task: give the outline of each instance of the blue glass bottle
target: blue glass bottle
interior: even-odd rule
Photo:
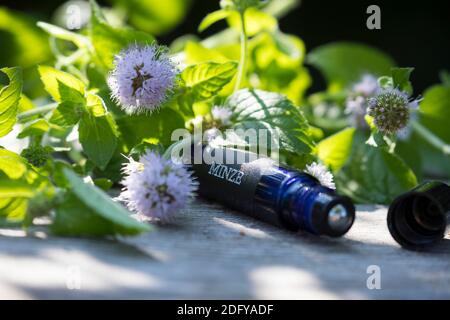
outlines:
[[[335,237],[343,236],[352,226],[355,216],[355,209],[350,199],[339,195],[333,190],[322,186],[316,178],[297,170],[275,164],[271,159],[263,158],[257,158],[255,154],[239,150],[205,147],[203,162],[192,165],[193,171],[199,182],[199,194],[204,197],[221,203],[229,207],[266,222],[295,231],[304,230],[314,234]]]

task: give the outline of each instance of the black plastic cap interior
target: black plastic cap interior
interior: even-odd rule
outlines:
[[[447,220],[450,213],[450,186],[441,182],[434,181],[425,183],[421,185],[409,192],[397,198],[390,206],[387,219],[389,231],[393,237],[399,244],[405,248],[415,250],[419,250],[438,242],[444,238],[447,225]]]

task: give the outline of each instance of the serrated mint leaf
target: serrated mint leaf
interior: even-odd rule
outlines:
[[[19,135],[18,134],[17,138],[21,139],[32,136],[41,136],[45,134],[50,128],[50,126],[46,119],[38,119],[26,125]]]
[[[417,185],[417,179],[414,173],[405,163],[401,158],[394,154],[387,151],[383,148],[376,148],[369,145],[365,144],[366,136],[359,132],[355,132],[351,154],[346,164],[335,175],[337,186],[340,192],[349,196],[356,201],[362,203],[366,203],[389,204],[397,197],[413,188]]]
[[[354,82],[358,81],[362,75],[367,73],[379,76],[390,74],[390,69],[396,65],[390,56],[377,49],[363,44],[347,42],[334,42],[336,43],[327,44],[317,48],[308,54],[307,58],[307,62],[320,70],[327,80],[331,88],[339,89],[347,86]]]
[[[238,64],[235,62],[227,62],[222,64],[211,62],[189,66],[182,72],[181,76],[191,93],[192,93],[195,100],[206,100],[211,98],[218,94],[233,78],[237,71]]]
[[[56,69],[48,66],[39,66],[38,69],[42,82],[44,83],[45,89],[52,97],[55,101],[60,102],[65,100],[72,101],[84,96],[85,92],[85,84],[80,80],[74,76],[70,74]]]
[[[84,104],[80,103],[76,103],[68,101],[66,101],[59,104],[57,108],[53,111],[52,115],[49,121],[51,123],[63,127],[69,127],[77,124],[81,118],[84,111]]]
[[[106,194],[92,184],[86,183],[73,172],[70,169],[64,168],[63,173],[69,184],[69,190],[64,200],[56,209],[56,213],[54,221],[52,225],[52,231],[58,235],[71,236],[81,236],[136,235],[145,232],[150,231],[151,227],[132,218],[127,210],[119,204],[115,202]]]
[[[93,163],[101,169],[105,169],[113,155],[117,145],[117,140],[118,134],[114,120],[111,114],[107,113],[96,117],[91,108],[90,110],[84,113],[79,124],[79,140],[83,148],[84,152]]]
[[[90,37],[96,52],[103,66],[108,69],[112,69],[113,65],[114,57],[117,54],[123,49],[132,44],[150,44],[155,40],[154,37],[147,33],[135,30],[129,27],[114,27],[109,24],[101,12],[101,10],[95,2],[96,1],[91,1],[91,5],[92,11],[90,27]]]
[[[19,102],[21,98],[22,88],[23,86],[22,69],[18,67],[13,68],[6,68],[0,69],[0,71],[4,73],[8,76],[9,80],[9,84],[0,90],[0,137],[7,135],[12,129],[17,120],[17,115]]]
[[[392,68],[391,72],[392,76],[393,83],[393,87],[405,92],[409,94],[413,94],[413,89],[412,85],[410,81],[410,77],[412,73],[414,70],[414,68]]]
[[[280,150],[302,155],[307,154],[311,152],[314,144],[309,134],[309,126],[307,121],[300,109],[296,106],[283,95],[276,93],[268,92],[260,90],[253,90],[243,89],[230,96],[224,105],[233,111],[232,120],[235,124],[233,128],[242,130],[255,129],[257,134],[260,129],[267,130],[268,141],[278,137]],[[265,141],[260,142],[265,143]]]

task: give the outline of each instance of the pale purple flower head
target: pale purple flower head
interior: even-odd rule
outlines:
[[[157,109],[165,102],[175,86],[176,79],[179,72],[176,66],[170,59],[167,53],[167,49],[155,44],[142,46],[134,45],[121,51],[115,58],[114,62],[115,68],[110,74],[108,81],[109,86],[112,92],[112,96],[120,105],[123,109],[129,113],[151,112]]]
[[[376,77],[370,74],[366,74],[362,76],[361,80],[353,85],[353,91],[358,94],[368,97],[374,94],[379,90],[379,86],[378,81]]]
[[[124,167],[123,171],[125,176],[122,182],[124,188],[118,199],[124,202],[130,210],[154,219],[164,222],[170,221],[177,212],[188,204],[193,197],[197,188],[198,184],[192,177],[190,172],[183,165],[172,162],[153,152],[148,152],[142,156],[138,162],[131,159]]]
[[[320,182],[320,184],[328,188],[335,190],[336,188],[334,181],[334,177],[333,176],[324,165],[315,162],[311,164],[306,166],[306,168],[305,172],[314,177]]]
[[[367,111],[367,99],[362,96],[357,96],[355,97],[347,98],[345,112],[349,117],[350,124],[354,127],[364,129],[368,127],[365,118]]]
[[[369,128],[365,120],[365,116],[367,113],[368,103],[367,99],[376,93],[380,89],[377,78],[375,76],[368,74],[364,74],[361,80],[353,85],[350,93],[346,103],[345,113],[349,116],[349,120],[352,126],[363,129]]]
[[[213,120],[220,122],[220,124],[225,125],[229,125],[231,122],[232,111],[228,108],[224,107],[214,106],[211,111],[212,116]]]

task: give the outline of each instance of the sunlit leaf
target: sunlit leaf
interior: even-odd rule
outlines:
[[[40,74],[42,82],[43,82],[46,90],[52,97],[55,101],[60,102],[64,100],[74,101],[74,99],[81,100],[85,93],[85,84],[80,80],[74,76],[70,74],[56,69],[48,66],[39,66],[38,70]]]
[[[22,73],[22,69],[17,67],[13,68],[6,68],[0,69],[0,71],[4,73],[8,76],[9,80],[9,84],[0,90],[0,137],[7,135],[12,129],[17,120],[18,107],[21,97],[23,84]]]
[[[222,64],[215,63],[209,62],[211,63],[206,63],[190,66],[183,71],[181,76],[185,84],[192,93],[196,100],[206,100],[218,94],[232,79],[236,73],[238,65],[236,62],[229,62]]]
[[[205,30],[217,22],[227,18],[230,15],[231,11],[225,10],[218,10],[209,14],[203,19],[198,28],[199,32],[201,32]]]

